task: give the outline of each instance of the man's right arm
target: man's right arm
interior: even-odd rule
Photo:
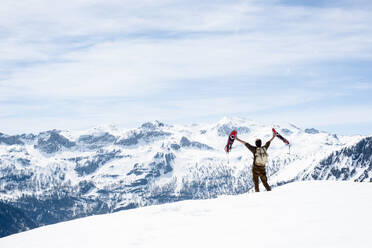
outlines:
[[[250,151],[254,152],[254,147],[247,142],[246,142],[242,140],[237,137],[235,139],[246,146]]]
[[[237,137],[235,139],[245,145],[248,143],[242,140]]]

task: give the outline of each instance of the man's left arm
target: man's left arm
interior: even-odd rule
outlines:
[[[273,134],[272,138],[268,141],[266,143],[264,147],[267,149],[269,148],[270,144],[275,137],[276,137],[276,133],[273,133]]]

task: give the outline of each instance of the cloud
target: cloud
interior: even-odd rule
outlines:
[[[277,112],[273,111],[269,111],[269,113],[253,113],[251,117],[271,123],[293,123],[304,128],[313,127],[320,129],[325,129],[334,128],[333,132],[337,132],[337,130],[342,130],[343,133],[352,134],[358,133],[358,130],[353,130],[353,126],[372,124],[372,108],[364,105],[347,105],[338,105],[326,107],[313,107],[309,105],[301,109],[293,109]],[[348,126],[349,130],[344,130],[341,126]],[[368,135],[372,132],[368,131]]]
[[[3,105],[0,114],[14,120],[15,116],[26,119],[27,113],[47,119],[51,126],[56,115],[72,119],[82,115],[93,124],[105,119],[113,121],[121,110],[126,116],[135,116],[136,120],[150,118],[177,119],[181,112],[183,117],[192,119],[204,115],[225,115],[234,113],[253,114],[256,110],[286,111],[296,105],[301,106],[319,101],[324,104],[326,98],[342,98],[348,90],[345,86],[350,82],[368,82],[368,70],[353,72],[361,60],[369,66],[372,59],[372,31],[370,10],[361,8],[349,8],[357,5],[346,3],[348,8],[344,5],[306,6],[273,1],[263,3],[259,1],[127,1],[51,1],[34,0],[25,2],[3,1],[0,11],[0,99]],[[353,88],[369,88],[368,83],[361,83]],[[15,104],[13,99],[23,99],[22,103]],[[299,110],[298,115],[306,119]]]
[[[222,78],[242,76],[251,77],[274,75],[279,76],[293,74],[302,66],[322,61],[333,60],[338,60],[340,56],[346,56],[347,51],[343,51],[343,47],[349,47],[349,44],[329,44],[327,40],[317,47],[319,53],[313,53],[311,49],[302,46],[304,39],[292,40],[293,46],[289,46],[287,39],[281,39],[273,37],[263,37],[257,41],[251,41],[252,35],[240,35],[238,40],[232,35],[224,37],[212,36],[206,37],[200,37],[188,39],[164,40],[141,39],[100,43],[86,49],[67,53],[58,57],[61,62],[44,63],[17,70],[11,78],[5,82],[12,85],[27,88],[31,94],[72,96],[113,95],[129,95],[134,93],[136,88],[151,90],[161,89],[167,85],[197,79],[201,81],[212,78]],[[341,48],[335,50],[333,46]],[[358,51],[352,53],[354,57]],[[291,68],[289,72],[286,68]]]
[[[371,90],[372,88],[372,83],[362,82],[357,82],[351,85],[348,85],[347,89],[350,90],[363,90],[361,91],[367,90]]]

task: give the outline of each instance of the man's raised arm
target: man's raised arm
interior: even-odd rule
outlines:
[[[270,144],[272,140],[276,137],[276,133],[273,133],[273,135],[271,139],[269,140]]]
[[[268,140],[264,146],[267,150],[268,149],[270,145],[272,140],[276,137],[276,132],[275,134],[274,132],[272,137],[269,141]]]
[[[235,139],[242,143],[244,145],[251,151],[254,153],[254,147],[247,142],[244,141],[240,139],[236,136],[236,138]]]
[[[248,143],[240,139],[236,136],[235,139],[245,145]]]

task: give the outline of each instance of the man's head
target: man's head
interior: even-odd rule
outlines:
[[[261,147],[262,143],[263,142],[259,139],[256,139],[255,144],[257,147]]]

